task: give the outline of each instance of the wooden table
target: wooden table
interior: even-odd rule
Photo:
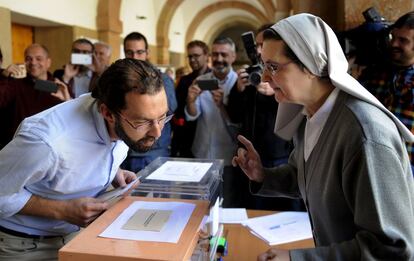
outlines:
[[[239,224],[224,224],[224,234],[227,230],[228,254],[223,259],[226,261],[255,260],[256,260],[258,255],[268,250],[271,246],[270,246],[262,240],[255,236],[245,227]],[[314,247],[313,239],[307,239],[290,243],[273,246],[282,249],[287,249],[310,248]],[[251,210],[246,210],[249,218],[273,214],[276,212],[272,211]]]
[[[59,250],[59,261],[66,261],[70,260],[81,261],[98,261],[155,260],[189,260],[197,243],[199,235],[198,230],[203,217],[208,211],[209,204],[208,201],[185,200],[177,199],[167,199],[140,197],[127,197],[116,204],[103,214],[65,246]],[[124,240],[98,237],[99,234],[119,216],[126,207],[136,200],[145,201],[176,201],[194,203],[196,207],[182,234],[178,243],[169,243],[142,241]]]

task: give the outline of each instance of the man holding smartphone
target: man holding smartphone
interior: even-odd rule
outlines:
[[[176,94],[178,106],[174,116],[172,124],[173,126],[173,136],[171,144],[171,152],[172,156],[179,157],[193,158],[194,156],[191,151],[191,147],[193,142],[196,128],[196,121],[188,121],[185,119],[184,108],[185,107],[189,88],[197,77],[206,73],[211,72],[211,70],[208,66],[209,48],[206,43],[198,40],[193,40],[187,44],[188,61],[191,68],[192,72],[184,76],[180,79],[176,88]]]
[[[224,173],[223,180],[224,204],[230,200],[232,180],[232,171],[231,160],[236,150],[236,143],[230,131],[228,119],[225,107],[227,103],[228,96],[237,79],[237,75],[231,67],[236,58],[235,48],[235,44],[229,37],[215,39],[212,46],[212,72],[199,76],[193,83],[188,90],[187,103],[185,110],[186,119],[189,121],[197,121],[195,136],[192,146],[192,152],[196,158],[224,159]],[[197,80],[206,80],[209,79],[217,79],[220,88],[210,91],[203,91],[197,84]]]
[[[133,182],[137,178],[134,173],[120,169],[119,166],[126,156],[129,147],[141,152],[148,151],[160,135],[163,127],[169,119],[166,93],[163,88],[159,71],[147,62],[130,59],[123,59],[114,63],[104,72],[92,94],[87,94],[28,118],[23,121],[13,140],[0,152],[0,251],[0,260],[56,260],[59,249],[77,234],[80,228],[89,224],[109,207],[109,203],[102,199],[97,198],[111,184],[116,187],[122,187]]]
[[[13,78],[17,73],[10,68],[15,66],[10,66],[2,72],[8,72],[7,76],[0,81],[0,109],[2,117],[2,127],[0,131],[0,149],[4,147],[12,138],[16,130],[23,119],[49,108],[66,100],[70,99],[70,97],[67,86],[59,80],[54,80],[52,76],[48,71],[51,64],[51,59],[48,51],[45,46],[38,44],[33,44],[25,49],[25,67],[27,71],[27,76],[19,79]],[[37,81],[49,81],[48,83],[57,85],[57,91],[54,93],[41,91],[35,88]]]
[[[69,86],[69,89],[72,97],[76,98],[85,93],[89,92],[93,89],[93,85],[98,77],[98,73],[92,70],[94,59],[93,60],[94,46],[91,41],[85,38],[79,38],[72,43],[71,55],[70,62],[65,65],[63,71],[62,69],[54,71],[54,76],[60,79]]]

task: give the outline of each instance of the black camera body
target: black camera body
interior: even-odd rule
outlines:
[[[375,8],[371,7],[363,12],[365,22],[357,27],[338,34],[338,38],[340,41],[345,54],[349,56],[355,56],[356,58],[355,63],[361,65],[369,65],[381,63],[386,59],[386,53],[385,51],[387,47],[389,39],[390,25],[378,12]]]
[[[249,58],[251,62],[251,64],[247,69],[246,67],[246,72],[249,74],[248,79],[251,85],[256,86],[261,83],[261,78],[263,71],[263,67],[261,63],[260,62],[260,58],[257,52],[255,40],[253,32],[249,31],[250,32],[246,32],[241,35],[244,47]]]

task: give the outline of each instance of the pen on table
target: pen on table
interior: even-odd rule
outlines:
[[[293,221],[286,223],[273,226],[268,229],[271,230],[283,227],[284,226],[296,223],[298,221]]]

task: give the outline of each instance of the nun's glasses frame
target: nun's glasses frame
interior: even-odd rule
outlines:
[[[275,62],[270,61],[266,61],[266,62],[261,61],[264,68],[266,70],[273,76],[279,71],[286,67],[288,65],[292,63],[293,63],[293,61],[289,61],[289,62],[283,64]]]

